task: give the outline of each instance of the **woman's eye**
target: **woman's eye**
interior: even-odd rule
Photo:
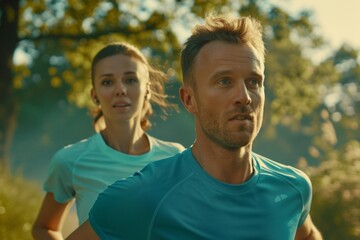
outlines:
[[[101,81],[101,85],[105,86],[109,86],[112,85],[113,81],[109,79],[104,79]]]
[[[136,78],[129,78],[125,80],[125,83],[128,84],[133,84],[138,82],[138,79]]]

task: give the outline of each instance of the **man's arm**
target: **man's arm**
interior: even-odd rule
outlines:
[[[305,220],[302,226],[300,226],[297,230],[295,239],[298,240],[323,240],[322,236],[321,236],[320,232],[313,223],[309,214]]]
[[[65,239],[68,240],[89,240],[99,240],[99,238],[91,226],[91,225],[88,219],[72,233]]]

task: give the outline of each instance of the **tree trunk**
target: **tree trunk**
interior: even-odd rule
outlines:
[[[0,3],[0,77],[0,164],[2,164],[5,170],[9,168],[10,156],[12,141],[15,129],[16,123],[17,110],[13,94],[13,73],[12,69],[13,65],[13,55],[18,42],[18,27],[19,5],[19,0],[1,0]]]

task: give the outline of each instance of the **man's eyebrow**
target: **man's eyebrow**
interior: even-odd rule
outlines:
[[[212,80],[214,78],[218,78],[218,77],[231,74],[232,71],[230,70],[222,70],[220,71],[219,71],[215,73],[211,76]]]
[[[263,78],[264,76],[265,75],[256,71],[251,71],[250,74],[251,76],[260,77],[258,78]]]
[[[217,78],[225,75],[229,75],[232,74],[233,71],[231,70],[222,70],[220,71],[219,71],[215,73],[210,77],[213,78]],[[255,70],[252,70],[249,75],[252,76],[262,78],[265,76],[262,73]]]

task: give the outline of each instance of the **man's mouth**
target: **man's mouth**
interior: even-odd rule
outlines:
[[[251,114],[237,114],[230,118],[230,120],[239,120],[243,121],[246,120],[253,121],[253,118]]]

